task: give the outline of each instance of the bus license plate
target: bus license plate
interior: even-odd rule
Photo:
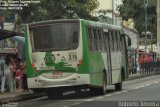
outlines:
[[[61,71],[53,71],[52,73],[53,77],[58,77],[56,78],[61,77],[63,76],[63,72]]]

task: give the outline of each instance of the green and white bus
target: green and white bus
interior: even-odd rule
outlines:
[[[126,40],[126,36],[122,32],[122,27],[97,22],[89,21],[81,19],[64,19],[62,20],[53,20],[40,22],[36,23],[32,23],[25,26],[26,46],[26,55],[28,83],[28,88],[35,90],[43,90],[47,92],[49,96],[56,95],[61,95],[64,91],[69,90],[74,90],[79,91],[83,88],[95,89],[102,94],[106,94],[106,85],[115,85],[116,90],[122,90],[122,81],[128,78],[127,62],[127,45],[129,44]]]

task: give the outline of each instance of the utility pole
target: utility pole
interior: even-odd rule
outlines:
[[[114,26],[114,0],[112,0],[112,23]]]
[[[0,10],[0,29],[4,29],[4,19],[3,12],[4,11]]]
[[[147,51],[147,25],[148,27],[147,22],[147,10],[148,4],[148,0],[143,1],[145,2],[145,51]]]
[[[159,55],[160,53],[160,0],[157,0],[157,49]]]

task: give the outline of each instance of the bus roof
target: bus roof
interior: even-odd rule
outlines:
[[[81,19],[84,21],[88,22],[89,24],[89,25],[98,27],[102,27],[108,29],[122,30],[122,27],[117,25],[114,25],[106,23],[98,22],[85,20]]]
[[[31,23],[29,25],[30,27],[37,26],[44,24],[46,24],[57,23],[55,22],[60,23],[73,22],[79,22],[81,20],[77,19],[60,19],[56,20],[49,20],[37,22]]]
[[[89,25],[94,26],[106,28],[111,29],[121,30],[123,28],[121,26],[113,25],[105,23],[98,22],[86,20],[84,19],[59,19],[57,20],[50,20],[38,22],[30,23],[29,26],[31,27],[40,25],[45,24],[49,24],[57,22],[65,23],[66,22],[78,22],[83,21],[88,22]]]

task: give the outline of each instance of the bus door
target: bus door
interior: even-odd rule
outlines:
[[[104,33],[105,44],[104,44],[106,49],[107,61],[108,70],[107,71],[107,75],[108,79],[107,79],[109,83],[112,83],[112,71],[111,58],[111,50],[110,46],[111,48],[110,43],[110,35],[107,28],[107,30],[106,30],[105,28]]]

